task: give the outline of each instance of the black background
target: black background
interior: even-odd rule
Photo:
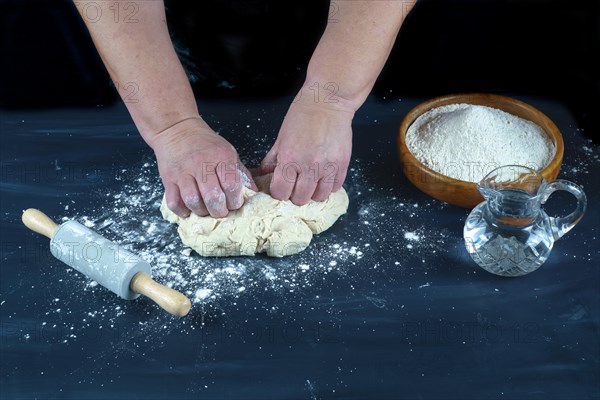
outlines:
[[[373,92],[381,97],[390,91],[400,96],[430,96],[466,91],[504,92],[553,98],[567,104],[588,136],[597,138],[600,97],[599,64],[595,55],[600,53],[600,2],[587,0],[485,0],[420,0],[404,24],[392,54]],[[335,19],[335,9],[326,1],[305,2],[208,0],[201,2],[183,2],[167,1],[169,23],[174,41],[199,97],[292,95],[303,81],[307,63],[328,19]],[[21,1],[5,0],[0,2],[1,47],[4,60],[2,64],[0,104],[11,107],[92,105],[115,101],[116,94],[79,16],[70,1]]]

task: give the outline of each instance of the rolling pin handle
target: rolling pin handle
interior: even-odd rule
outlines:
[[[132,279],[130,285],[131,290],[137,293],[147,296],[168,312],[176,316],[182,317],[187,315],[191,307],[191,301],[184,295],[175,290],[162,285],[154,281],[149,275],[144,272],[138,272]]]
[[[22,217],[22,221],[27,227],[33,231],[43,235],[51,239],[58,225],[49,217],[41,211],[36,209],[31,208],[24,211]]]

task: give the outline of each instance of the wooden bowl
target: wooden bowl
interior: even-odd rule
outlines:
[[[424,113],[434,108],[451,104],[462,103],[487,106],[499,109],[533,122],[540,126],[554,144],[556,152],[550,163],[540,172],[547,182],[554,180],[558,175],[563,158],[564,145],[561,133],[554,123],[545,115],[534,107],[515,99],[499,95],[480,93],[471,93],[469,94],[454,94],[435,98],[422,103],[411,110],[404,118],[400,126],[398,146],[404,174],[419,189],[432,197],[450,204],[467,208],[471,208],[484,200],[477,189],[476,183],[454,179],[437,172],[431,169],[421,162],[408,150],[405,140],[408,129],[417,118]]]

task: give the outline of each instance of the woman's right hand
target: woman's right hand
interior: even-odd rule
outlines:
[[[242,188],[244,184],[256,191],[252,177],[240,160],[236,150],[230,143],[211,129],[200,117],[183,121],[153,136],[148,142],[156,154],[159,171],[165,190],[167,207],[181,217],[188,217],[191,211],[200,216],[210,215],[216,218],[225,217],[230,210],[235,210],[241,207],[244,201]]]

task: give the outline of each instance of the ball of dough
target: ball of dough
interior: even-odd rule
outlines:
[[[226,218],[200,217],[193,213],[187,218],[180,218],[168,208],[164,196],[160,209],[163,216],[166,220],[179,225],[178,232],[183,243],[204,256],[250,256],[264,252],[269,256],[281,257],[298,253],[304,250],[310,243],[313,235],[323,232],[332,226],[340,216],[346,213],[349,200],[344,188],[330,195],[328,199],[322,202],[311,201],[303,206],[296,206],[290,201],[280,201],[272,198],[268,191],[271,175],[255,178],[259,192],[243,187],[245,203],[239,210],[230,211]]]

